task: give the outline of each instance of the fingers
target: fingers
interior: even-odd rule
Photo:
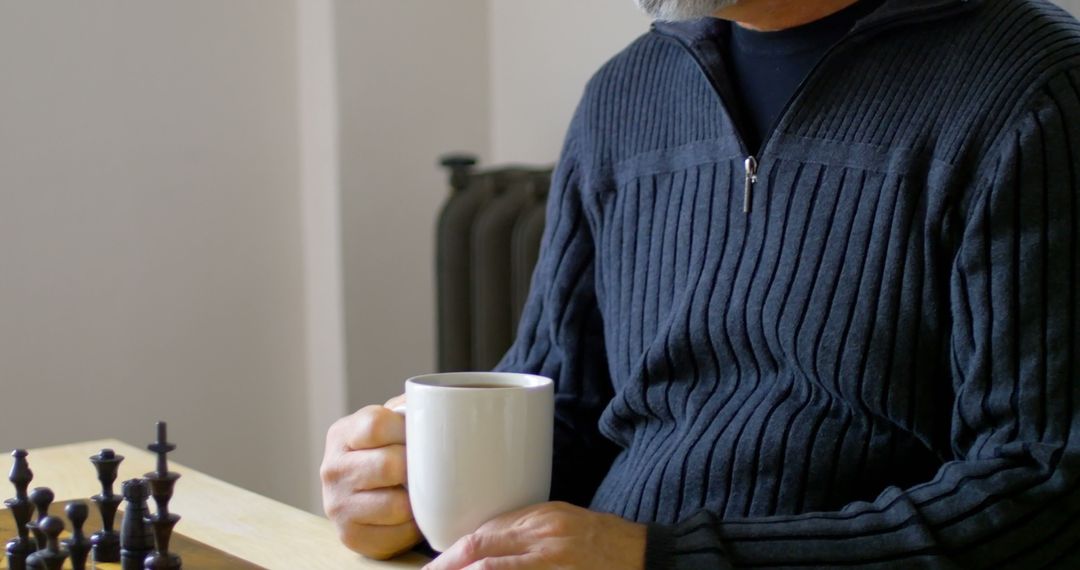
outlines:
[[[396,444],[405,445],[405,422],[403,417],[382,406],[372,405],[364,408],[351,415],[337,421],[330,429],[327,436],[327,455],[365,449],[371,449]]]
[[[406,394],[401,394],[394,397],[387,401],[384,405],[385,408],[392,409],[406,404]]]
[[[414,519],[407,491],[400,487],[364,491],[333,498],[325,507],[328,517],[335,521],[340,527],[347,523],[352,524],[384,526],[392,526],[407,523]]]
[[[404,445],[391,445],[380,448],[343,453],[325,460],[320,473],[324,485],[337,487],[345,491],[361,491],[405,485],[407,478],[406,453]]]
[[[381,406],[368,406],[361,411],[353,429],[346,434],[346,447],[351,450],[368,449],[396,444],[405,445],[405,420],[401,415]]]
[[[405,423],[402,416],[382,406],[368,406],[338,421],[327,432],[326,451],[321,469],[323,488],[324,509],[337,528],[342,542],[353,551],[378,559],[389,558],[410,548],[422,539],[413,517],[407,492],[403,486],[406,480]]]
[[[422,536],[414,521],[410,521],[402,524],[389,526],[382,526],[358,524],[347,524],[339,527],[340,531],[339,539],[349,549],[371,558],[380,559],[386,559],[397,555],[413,547],[422,540]]]
[[[477,532],[464,536],[426,567],[425,570],[459,570],[479,561],[522,554],[527,551],[527,546],[515,532]]]

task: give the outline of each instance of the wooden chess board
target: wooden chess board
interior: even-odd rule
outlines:
[[[235,570],[258,569],[262,567],[230,555],[204,543],[193,540],[178,532],[174,532],[171,538],[170,550],[182,558],[184,568],[204,570]],[[0,509],[0,543],[6,544],[7,540],[17,535],[14,518],[7,509]],[[86,501],[89,508],[89,516],[84,526],[84,533],[88,536],[101,528],[100,514],[92,503]],[[53,503],[49,510],[50,514],[61,518],[70,531],[70,523],[64,515],[64,508],[70,500]],[[104,570],[120,569],[120,563],[101,563],[94,565],[89,559],[86,567]],[[0,570],[8,570],[6,555],[0,562]],[[119,531],[119,524],[122,519],[122,510],[116,517],[115,530]],[[61,539],[69,537],[69,531],[61,535]],[[65,569],[72,567],[69,561],[64,564]]]

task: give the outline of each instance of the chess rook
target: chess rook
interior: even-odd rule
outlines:
[[[64,524],[62,520],[56,517],[47,516],[43,519],[37,525],[46,538],[42,547],[28,557],[26,565],[27,570],[61,570],[68,554],[60,548],[59,535],[64,531]]]
[[[133,479],[125,481],[122,485],[122,491],[125,503],[124,513],[121,525],[120,539],[121,553],[121,570],[143,570],[145,560],[150,555],[154,548],[154,538],[152,530],[147,523],[149,512],[147,505],[149,490],[146,481],[142,479]]]
[[[9,570],[25,570],[27,557],[34,552],[35,546],[29,535],[27,525],[30,521],[32,508],[27,491],[34,476],[27,461],[28,451],[21,449],[16,449],[12,454],[14,461],[9,476],[9,480],[14,486],[16,490],[15,497],[5,501],[5,505],[11,512],[16,524],[17,536],[9,541],[6,546],[7,564]]]
[[[85,502],[78,501],[67,504],[65,512],[72,524],[72,536],[62,542],[67,549],[71,560],[71,570],[84,570],[86,561],[90,550],[90,543],[85,536],[82,528],[88,516],[88,508]]]
[[[175,570],[181,568],[181,558],[168,551],[172,530],[181,517],[169,512],[169,505],[175,484],[181,475],[168,470],[167,454],[176,449],[175,445],[167,441],[167,423],[159,421],[157,425],[157,441],[146,446],[150,451],[157,454],[157,470],[144,475],[149,484],[158,511],[151,519],[155,543],[155,552],[145,559],[145,570]]]
[[[116,454],[112,449],[102,449],[100,453],[89,458],[95,467],[103,492],[90,498],[99,509],[103,523],[103,528],[91,536],[93,558],[95,562],[120,562],[120,541],[119,536],[114,530],[115,515],[122,499],[113,493],[113,484],[117,478],[118,468],[124,457]]]

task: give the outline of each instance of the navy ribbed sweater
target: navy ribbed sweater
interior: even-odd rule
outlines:
[[[555,175],[542,254],[517,341],[499,368],[541,373],[557,379],[554,496],[649,524],[648,568],[807,567],[1080,567],[1080,161],[1080,24],[1044,0],[889,0],[832,49],[806,81],[758,156],[749,159],[727,112],[718,23],[659,24],[608,63],[592,78],[574,119]]]

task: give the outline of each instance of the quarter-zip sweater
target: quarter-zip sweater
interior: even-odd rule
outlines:
[[[757,156],[749,156],[727,112],[723,57],[707,23],[659,24],[604,66],[592,79],[576,112],[554,178],[542,252],[518,338],[499,368],[545,374],[557,380],[553,496],[648,524],[647,568],[810,567],[1080,567],[1080,23],[1043,0],[888,0],[829,51],[797,92]]]

